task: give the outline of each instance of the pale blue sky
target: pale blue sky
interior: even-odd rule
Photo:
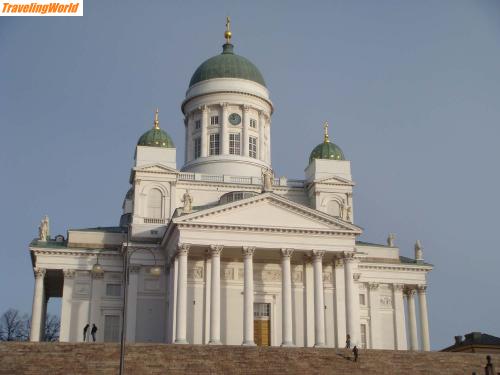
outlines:
[[[322,140],[322,121],[329,120],[333,137],[351,162],[356,185],[354,199],[356,223],[364,228],[363,241],[384,242],[388,232],[395,232],[403,255],[413,256],[413,241],[421,239],[427,260],[436,266],[429,278],[428,298],[432,347],[437,349],[451,344],[455,335],[477,330],[500,336],[499,264],[500,250],[496,233],[499,224],[500,160],[500,1],[319,1],[315,2],[241,1],[85,1],[84,17],[0,18],[0,210],[0,313],[12,306],[29,313],[31,306],[33,281],[28,246],[44,213],[50,215],[53,235],[71,228],[118,224],[137,137],[151,127],[154,107],[159,106],[161,126],[170,133],[177,145],[178,155],[183,155],[183,126],[180,106],[192,73],[203,60],[220,52],[226,14],[232,16],[235,52],[251,59],[264,75],[276,108],[272,121],[272,160],[277,174],[301,179],[311,149]]]

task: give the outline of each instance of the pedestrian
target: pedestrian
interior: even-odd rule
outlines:
[[[346,339],[346,348],[349,349],[350,349],[351,343],[351,338],[349,334],[347,334]]]
[[[87,339],[87,334],[89,326],[89,324],[86,324],[83,330],[83,341],[85,342]]]
[[[96,336],[95,336],[98,329],[97,328],[95,324],[92,325],[91,333],[93,341],[94,343],[96,340]]]
[[[354,357],[354,362],[357,362],[358,358],[358,349],[356,345],[355,344],[352,350]]]

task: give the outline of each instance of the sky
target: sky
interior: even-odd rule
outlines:
[[[402,255],[413,257],[414,240],[422,241],[425,260],[436,266],[428,278],[428,302],[432,349],[439,349],[453,344],[453,336],[479,330],[500,337],[499,261],[500,248],[495,234],[499,226],[500,184],[500,2],[496,1],[287,1],[104,1],[84,0],[84,17],[6,17],[0,19],[0,238],[0,313],[11,307],[30,313],[34,282],[28,247],[44,214],[50,215],[52,236],[72,228],[118,225],[137,138],[152,126],[154,108],[160,108],[160,126],[172,136],[179,156],[183,156],[183,119],[180,107],[192,73],[204,60],[221,52],[226,14],[231,16],[235,52],[253,61],[264,75],[275,109],[272,119],[272,161],[276,175],[302,179],[311,149],[322,141],[323,121],[329,120],[331,135],[353,165],[355,222],[365,230],[360,240],[384,243],[389,232],[395,233]],[[57,314],[57,303],[50,307]]]

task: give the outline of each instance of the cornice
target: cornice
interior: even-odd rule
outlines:
[[[406,271],[410,271],[429,272],[433,267],[416,265],[414,266],[410,265],[382,264],[372,264],[360,263],[357,268],[363,269],[370,270],[368,269],[375,270],[391,270]]]
[[[45,248],[33,247],[29,247],[30,251],[35,254],[48,255],[63,255],[80,256],[84,257],[90,256],[99,255],[99,257],[121,257],[121,253],[117,251],[112,253],[110,252],[104,252],[91,249],[73,249],[69,248],[61,249]]]

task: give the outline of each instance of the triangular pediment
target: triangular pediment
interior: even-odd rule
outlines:
[[[134,167],[133,170],[136,172],[143,172],[158,173],[177,174],[180,172],[179,171],[175,169],[160,163],[151,163],[153,164],[148,164],[142,165],[138,167]]]
[[[283,229],[313,231],[321,231],[349,233],[356,234],[361,233],[361,228],[337,218],[294,202],[272,193],[265,193],[257,196],[218,206],[176,218],[172,222],[179,224],[190,224],[246,227],[272,229]]]
[[[356,184],[351,180],[347,179],[337,176],[332,176],[324,178],[313,181],[317,184],[336,185],[354,186]]]

